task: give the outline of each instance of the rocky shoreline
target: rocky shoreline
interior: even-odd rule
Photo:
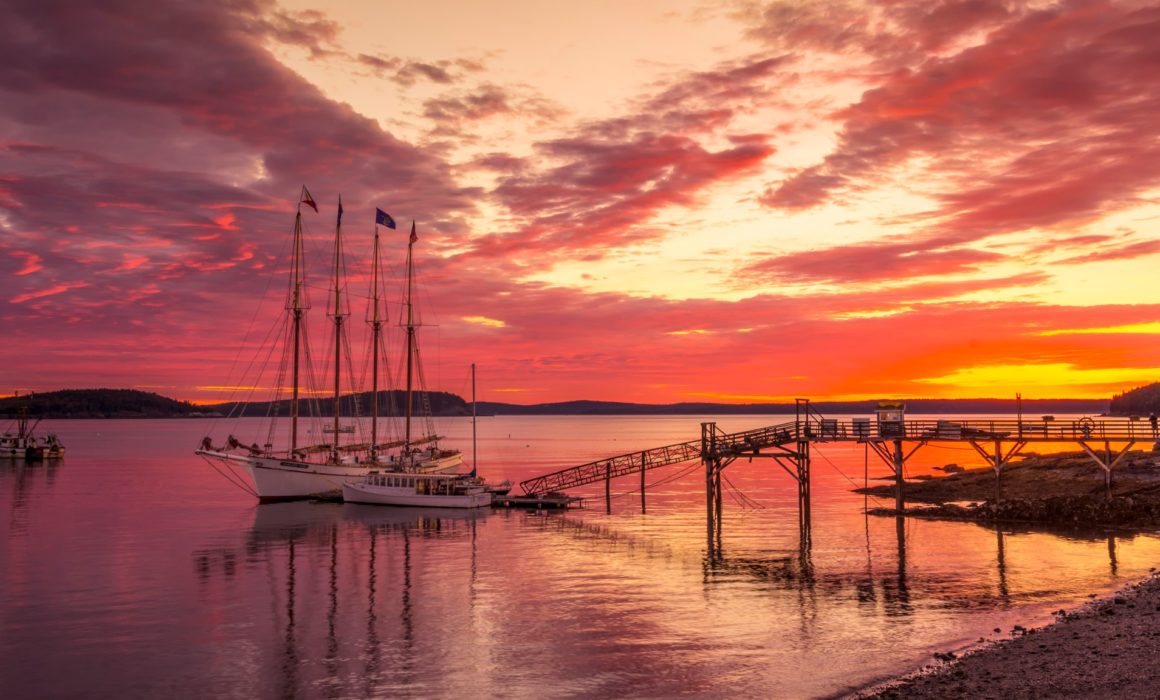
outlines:
[[[995,642],[963,654],[936,653],[936,664],[915,673],[847,696],[852,700],[905,700],[953,698],[1039,699],[1054,698],[1117,699],[1158,697],[1158,691],[1153,671],[1160,648],[1160,575],[1154,572],[1151,576],[1112,595],[1071,612],[1059,611],[1055,622],[1039,629],[1014,628],[1012,639]]]
[[[1152,670],[1160,653],[1160,576],[1154,568],[1151,576],[1112,595],[1070,611],[1058,610],[1056,622],[1038,629],[1015,628],[1010,639],[990,643],[962,652],[936,652],[933,666],[846,696],[858,700],[899,700],[947,698],[1072,698],[1107,699],[1160,697]],[[971,521],[993,526],[1016,523],[1037,528],[1094,531],[1139,531],[1160,528],[1160,454],[1148,451],[1129,452],[1113,471],[1112,488],[1108,491],[1101,471],[1084,452],[1030,456],[1005,468],[1000,483],[991,469],[963,470],[951,464],[944,468],[948,475],[907,481],[904,485],[904,500],[923,504],[904,508],[907,516]],[[894,483],[858,490],[885,498],[894,496]],[[879,508],[870,513],[898,515],[894,508]]]
[[[928,476],[906,481],[903,490],[905,501],[923,505],[906,507],[904,514],[909,516],[973,521],[987,523],[1035,523],[1057,527],[1134,529],[1160,527],[1160,454],[1148,450],[1127,453],[1113,471],[1112,488],[1108,491],[1101,471],[1085,453],[1063,453],[1052,455],[1032,455],[1005,468],[999,481],[990,468],[963,470],[948,464],[946,476]],[[887,483],[856,491],[893,500],[895,485]],[[894,508],[879,508],[870,512],[882,515],[898,515]]]

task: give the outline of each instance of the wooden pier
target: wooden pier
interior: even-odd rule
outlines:
[[[809,537],[810,511],[810,448],[812,444],[843,442],[866,444],[891,471],[896,487],[896,510],[904,511],[903,470],[908,460],[926,444],[968,443],[995,472],[997,498],[1001,494],[1003,469],[1030,444],[1076,444],[1101,470],[1106,490],[1110,495],[1115,467],[1133,446],[1142,442],[1160,445],[1156,432],[1149,422],[1128,418],[1090,418],[1057,420],[1053,417],[997,419],[964,418],[906,420],[901,402],[881,402],[875,416],[845,419],[827,418],[813,410],[808,399],[798,399],[793,420],[762,428],[732,433],[721,431],[715,422],[701,423],[701,439],[604,458],[520,482],[526,499],[604,481],[606,510],[611,511],[611,479],[640,473],[641,512],[646,508],[645,471],[700,459],[705,468],[707,531],[710,547],[719,546],[722,500],[722,471],[737,459],[768,458],[777,464],[797,483],[799,523],[803,540]]]

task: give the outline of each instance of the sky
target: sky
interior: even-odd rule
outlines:
[[[392,214],[399,229],[381,229],[394,374],[398,375],[401,272],[413,220],[422,356],[427,387],[468,395],[470,364],[478,365],[479,399],[528,404],[579,399],[659,403],[714,401],[737,403],[912,397],[1100,398],[1160,379],[1160,41],[1160,5],[1133,1],[993,2],[989,0],[557,2],[509,1],[125,0],[8,0],[0,43],[0,394],[70,388],[136,388],[206,404],[278,385],[278,377],[251,372],[284,305],[292,227],[304,185],[321,210],[304,209],[313,361],[328,363],[327,298],[338,197],[342,196],[352,384],[365,389],[365,312],[376,207]]]

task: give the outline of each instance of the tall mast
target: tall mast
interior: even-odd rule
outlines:
[[[373,462],[377,459],[378,441],[378,408],[379,398],[378,381],[380,345],[382,330],[385,319],[381,313],[380,269],[381,271],[380,240],[378,230],[376,225],[373,245],[371,295],[371,310],[368,321],[372,328],[372,415],[370,455]]]
[[[477,409],[476,406],[477,402],[476,397],[476,365],[472,362],[471,367],[472,412],[472,468],[471,475],[475,475],[477,468],[476,428]]]
[[[292,316],[293,353],[293,367],[291,413],[291,432],[290,453],[292,457],[297,447],[298,422],[300,413],[299,398],[299,373],[302,317],[305,306],[303,295],[304,287],[304,276],[302,260],[302,227],[301,202],[299,202],[296,214],[292,247],[291,289],[288,301],[287,310]]]
[[[333,306],[327,314],[333,319],[335,327],[334,366],[334,385],[333,408],[334,418],[331,457],[334,462],[338,462],[339,458],[341,367],[342,334],[345,317],[349,314],[345,312],[343,301],[343,262],[341,242],[341,222],[343,210],[340,196],[336,223],[333,268]]]
[[[416,240],[415,231],[415,224],[413,220],[411,235],[409,241],[406,262],[406,276],[407,282],[405,300],[406,316],[407,357],[406,378],[405,409],[405,450],[409,450],[411,441],[412,396],[413,384],[413,359],[415,340],[415,327],[412,296],[413,290],[413,247]]]

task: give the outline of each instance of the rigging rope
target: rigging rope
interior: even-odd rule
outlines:
[[[670,483],[688,474],[696,469],[700,466],[700,461],[693,463],[690,467],[678,473],[652,483],[646,484],[646,490]],[[610,496],[614,499],[632,495],[639,493],[640,489],[636,488],[631,490],[617,493]],[[666,465],[669,466],[676,466],[674,465]]]
[[[855,481],[848,476],[815,445],[813,449],[836,471],[852,485],[856,488],[859,488]],[[868,462],[867,460],[864,467],[866,475],[867,487],[868,485]],[[872,494],[865,494],[871,497],[882,500],[886,500],[883,497]],[[868,460],[868,452],[865,458]]]
[[[228,471],[224,471],[208,458],[203,456],[203,459],[216,471],[228,481],[254,497],[259,499],[259,496],[255,489],[250,486],[236,476],[232,469]]]

